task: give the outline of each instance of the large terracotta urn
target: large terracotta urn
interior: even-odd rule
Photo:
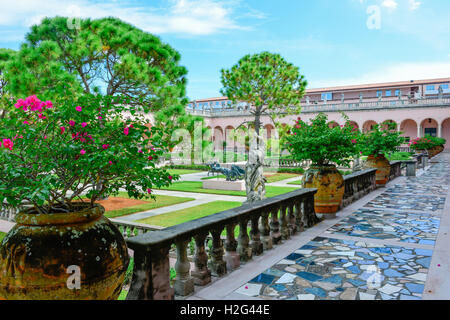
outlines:
[[[344,195],[345,189],[344,179],[341,174],[334,165],[313,165],[305,172],[302,184],[304,188],[316,188],[318,190],[314,197],[314,203],[315,213],[323,214],[326,219],[328,214],[332,217],[339,209]]]
[[[390,174],[390,163],[388,159],[382,154],[376,155],[378,156],[372,155],[368,156],[367,160],[365,164],[365,168],[375,168],[377,169],[376,174],[376,185],[379,186],[385,186],[389,180]]]
[[[16,224],[4,238],[0,247],[0,299],[19,300],[116,300],[120,294],[129,259],[126,243],[119,230],[104,215],[104,209],[100,204],[88,209],[86,204],[79,204],[75,212],[67,213],[39,214],[30,210],[20,212],[16,217]]]

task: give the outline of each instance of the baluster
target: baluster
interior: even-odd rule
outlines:
[[[250,246],[254,255],[261,255],[263,252],[263,244],[261,241],[260,233],[258,228],[259,216],[256,216],[251,218],[251,228],[250,235],[251,237]]]
[[[237,254],[237,249],[238,243],[235,238],[235,230],[236,224],[231,224],[226,226],[226,230],[227,236],[225,244],[226,254],[225,252],[224,260],[226,261],[227,269],[227,270],[231,270],[236,269],[240,266],[240,257],[238,253]]]
[[[294,211],[295,209],[294,204],[293,206],[292,204],[287,207],[287,213],[288,227],[290,235],[293,235],[297,233],[297,229],[295,221]]]
[[[169,253],[170,245],[166,247],[158,248],[152,248],[151,251],[143,250],[134,250],[134,266],[131,287],[126,299],[129,300],[174,300],[174,289],[170,287],[170,272]]]
[[[282,238],[284,240],[286,240],[290,238],[289,230],[288,226],[288,222],[286,214],[286,207],[284,206],[282,206],[280,212],[280,226]]]
[[[176,243],[177,251],[177,260],[175,265],[176,277],[174,285],[174,289],[176,294],[182,296],[186,296],[194,292],[194,281],[190,274],[190,263],[187,256],[187,247],[189,243],[189,240],[185,241],[179,242]]]
[[[248,229],[248,220],[244,219],[239,222],[239,227],[240,231],[239,233],[237,251],[240,256],[240,260],[243,262],[246,262],[252,259],[252,249],[249,245],[250,240],[248,234],[247,227]]]
[[[208,268],[208,256],[205,249],[205,244],[207,233],[203,233],[195,236],[195,242],[196,248],[195,246],[194,262],[195,266],[191,274],[194,279],[194,283],[197,285],[203,286],[211,282],[211,272]]]
[[[215,229],[211,231],[212,237],[212,247],[210,251],[211,260],[209,262],[209,267],[213,276],[220,277],[227,273],[226,263],[223,259],[224,252],[223,243],[221,239],[222,228],[218,228],[220,229]]]
[[[281,238],[282,238],[279,228],[280,223],[279,223],[278,219],[278,215],[279,209],[277,208],[275,209],[273,209],[271,213],[271,218],[270,227],[272,240],[273,244],[277,244],[281,242]]]
[[[303,215],[302,202],[297,202],[295,203],[294,212],[295,222],[296,228],[298,232],[302,232],[304,231],[304,227],[302,219]]]
[[[261,238],[263,245],[263,249],[266,251],[272,249],[273,245],[272,242],[272,238],[270,235],[269,216],[269,212],[263,212],[260,220],[259,229],[261,234]]]

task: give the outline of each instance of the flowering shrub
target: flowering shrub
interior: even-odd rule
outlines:
[[[360,141],[360,148],[364,155],[372,155],[377,156],[382,154],[396,151],[397,147],[404,143],[405,139],[401,136],[402,132],[398,132],[395,128],[395,123],[385,123],[383,127],[377,124],[373,127],[371,131],[362,135]]]
[[[411,149],[416,150],[427,150],[432,148],[436,146],[441,146],[445,145],[446,141],[446,139],[435,137],[431,137],[433,136],[426,135],[426,136],[421,138],[417,138],[411,141],[410,141],[409,145]]]
[[[348,166],[351,160],[350,157],[354,156],[358,151],[357,146],[358,142],[359,132],[355,127],[351,125],[347,117],[344,118],[347,120],[345,125],[332,128],[328,125],[327,115],[323,114],[319,114],[316,118],[312,119],[310,124],[306,123],[299,118],[291,130],[290,135],[286,138],[287,142],[287,147],[293,158],[299,161],[306,160],[310,160],[316,165],[320,165],[335,164]]]
[[[153,187],[168,186],[173,178],[163,169],[155,168],[155,162],[168,148],[160,142],[159,137],[164,134],[163,129],[153,127],[148,129],[146,120],[138,107],[131,107],[115,98],[94,96],[84,96],[75,101],[52,102],[39,100],[35,95],[24,99],[19,99],[6,117],[0,120],[0,140],[2,144],[0,148],[0,203],[6,202],[17,207],[23,200],[33,204],[36,211],[40,213],[71,212],[76,201],[89,199],[91,207],[97,199],[105,195],[117,194],[122,189],[126,190],[129,196],[140,199],[151,194]]]

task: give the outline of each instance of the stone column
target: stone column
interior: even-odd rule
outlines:
[[[263,249],[266,251],[272,249],[273,245],[272,242],[272,238],[270,235],[269,216],[269,212],[263,212],[260,220],[259,229],[261,234],[261,238],[263,245]]]
[[[144,250],[134,250],[134,267],[132,281],[129,292],[126,299],[129,300],[174,300],[174,289],[170,287],[170,273],[169,252],[170,246],[163,248],[152,248],[151,252]]]
[[[406,163],[406,176],[416,176],[417,161],[415,160],[408,160],[410,161],[405,161]]]
[[[211,260],[209,262],[209,268],[213,276],[220,277],[227,273],[226,262],[223,260],[224,250],[222,241],[220,237],[223,229],[216,229],[211,231],[211,233],[213,238],[212,243],[212,247],[210,251]]]
[[[237,248],[238,244],[235,238],[235,230],[236,224],[231,224],[233,225],[227,225],[226,228],[227,237],[225,245],[226,252],[224,258],[225,261],[227,266],[227,270],[231,270],[236,269],[240,266],[240,258],[238,253],[237,252]]]
[[[194,283],[197,285],[203,286],[211,282],[211,273],[207,266],[208,264],[208,257],[205,248],[205,242],[207,235],[207,233],[196,235],[195,240],[196,245],[194,259],[195,267],[191,274],[194,279]]]
[[[273,211],[271,213],[271,219],[270,226],[272,241],[273,244],[277,244],[281,242],[282,236],[279,229],[280,224],[278,218],[278,213],[279,209],[277,208],[278,209],[273,209]]]
[[[248,224],[248,220],[245,220],[245,219],[240,221],[239,226],[240,231],[239,233],[237,251],[240,256],[241,263],[242,262],[246,262],[252,259],[252,250],[250,246],[249,245],[250,241],[247,230]]]
[[[250,234],[251,238],[250,241],[250,246],[252,250],[252,254],[257,256],[262,254],[263,252],[263,243],[261,242],[259,229],[258,228],[259,217],[256,216],[251,219],[251,229]]]
[[[185,241],[176,243],[177,251],[177,260],[175,265],[176,277],[174,285],[175,293],[181,296],[186,296],[194,292],[194,279],[190,275],[190,263],[187,257],[187,247],[190,241]]]
[[[295,205],[294,213],[296,228],[297,226],[297,231],[300,232],[304,231],[304,228],[302,220],[302,211],[303,213],[302,206],[302,202],[297,202]]]
[[[282,239],[285,240],[289,239],[290,237],[289,229],[288,224],[288,220],[286,214],[286,207],[282,206],[280,212],[280,224]]]

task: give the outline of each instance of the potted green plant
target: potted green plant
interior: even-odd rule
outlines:
[[[433,141],[428,137],[424,137],[419,137],[410,141],[409,145],[412,150],[416,153],[419,154],[421,153],[426,154],[430,154],[431,150],[435,145]]]
[[[116,299],[119,295],[129,259],[125,241],[119,230],[103,215],[105,209],[95,202],[105,194],[114,195],[123,190],[132,198],[154,197],[151,193],[154,187],[168,186],[173,178],[163,169],[155,168],[155,161],[167,151],[167,146],[159,142],[163,130],[154,127],[148,129],[145,118],[138,108],[112,97],[81,96],[75,101],[63,100],[59,102],[41,101],[35,96],[18,100],[13,110],[0,120],[0,171],[0,203],[7,203],[18,208],[19,212],[16,216],[16,224],[4,238],[0,247],[0,299]],[[30,205],[26,210],[22,205],[25,201]]]
[[[308,123],[304,122],[300,117],[291,130],[290,135],[286,138],[287,144],[287,148],[296,161],[311,160],[312,164],[309,169],[305,172],[302,184],[304,188],[317,188],[318,190],[315,196],[315,209],[316,213],[324,214],[325,217],[333,217],[338,210],[342,201],[345,189],[344,180],[341,173],[337,169],[336,165],[349,166],[353,155],[357,153],[357,141],[359,134],[357,130],[352,126],[345,115],[346,123],[345,125],[332,128],[328,125],[327,115],[321,113]]]
[[[373,126],[372,130],[367,133],[361,135],[360,144],[360,148],[363,154],[368,157],[365,163],[365,168],[376,168],[376,184],[379,186],[383,186],[388,182],[390,174],[390,161],[385,157],[385,153],[393,152],[404,142],[404,138],[401,136],[402,132],[397,131],[395,127],[395,123],[384,123],[383,127],[377,124]]]

